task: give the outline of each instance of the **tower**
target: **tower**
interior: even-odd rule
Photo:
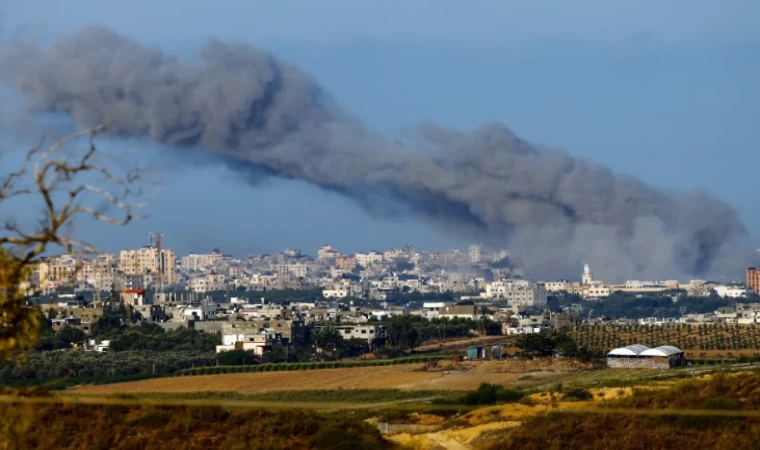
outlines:
[[[155,264],[156,295],[163,298],[164,290],[164,279],[166,264],[163,248],[163,233],[149,233],[150,241],[150,247],[154,250],[156,259]]]
[[[591,270],[589,264],[585,263],[582,276],[582,284],[585,285],[591,285],[593,282],[593,275]]]

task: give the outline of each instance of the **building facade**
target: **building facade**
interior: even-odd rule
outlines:
[[[502,280],[486,284],[486,291],[482,296],[488,298],[506,300],[510,306],[521,307],[539,307],[547,304],[547,291],[543,284],[532,284],[526,280]]]
[[[158,274],[160,269],[162,280],[164,284],[174,284],[175,255],[173,251],[168,249],[162,249],[159,254],[158,248],[150,247],[145,247],[134,250],[121,250],[119,257],[119,269],[124,273],[128,275],[141,275],[147,273]]]
[[[760,269],[752,267],[747,270],[747,277],[746,284],[747,288],[752,289],[756,295],[760,295]]]

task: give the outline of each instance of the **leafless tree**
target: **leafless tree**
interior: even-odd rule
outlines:
[[[138,211],[144,207],[149,196],[144,192],[145,180],[140,169],[126,170],[109,160],[110,155],[98,150],[94,139],[108,128],[106,124],[72,134],[47,147],[40,145],[28,151],[20,168],[0,177],[0,214],[4,206],[40,204],[42,209],[37,225],[30,227],[21,224],[14,218],[7,218],[0,234],[0,361],[17,352],[31,347],[38,336],[39,318],[34,309],[25,304],[24,299],[27,281],[36,263],[53,251],[64,251],[81,260],[98,252],[95,247],[73,236],[73,225],[83,217],[118,226],[125,226],[139,217]],[[89,146],[76,147],[77,142],[89,135]]]

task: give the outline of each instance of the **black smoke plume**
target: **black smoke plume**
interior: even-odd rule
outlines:
[[[111,120],[119,134],[146,137],[170,146],[204,148],[235,169],[263,171],[282,178],[302,180],[353,199],[361,207],[380,214],[413,213],[474,239],[500,245],[509,245],[531,277],[568,276],[576,273],[585,261],[607,280],[637,277],[693,276],[738,270],[743,262],[731,257],[735,242],[747,233],[734,208],[704,192],[669,192],[648,186],[636,178],[615,175],[609,169],[559,151],[536,146],[514,135],[506,126],[491,122],[466,133],[427,123],[417,127],[416,136],[422,150],[411,148],[373,133],[333,103],[312,78],[295,67],[251,46],[210,41],[202,51],[200,63],[187,63],[102,28],[84,28],[53,43],[48,49],[13,41],[0,46],[0,80],[26,94],[34,111],[67,114],[84,127]]]

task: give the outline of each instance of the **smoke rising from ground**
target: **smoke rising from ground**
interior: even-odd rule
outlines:
[[[423,152],[374,134],[330,101],[329,97],[307,74],[269,54],[246,45],[210,41],[201,53],[201,62],[192,65],[101,28],[85,28],[63,38],[46,49],[22,43],[0,45],[0,81],[25,93],[35,111],[70,114],[82,127],[111,120],[118,134],[146,137],[175,147],[204,147],[235,170],[263,172],[288,179],[298,179],[347,196],[363,208],[377,214],[415,214],[475,239],[511,248],[530,277],[570,276],[578,273],[583,262],[590,262],[598,274],[612,280],[725,273],[736,275],[745,262],[736,256],[734,244],[745,236],[746,230],[734,208],[704,192],[668,192],[648,186],[635,178],[619,176],[602,166],[526,142],[499,123],[488,123],[466,133],[427,123],[414,130]]]

